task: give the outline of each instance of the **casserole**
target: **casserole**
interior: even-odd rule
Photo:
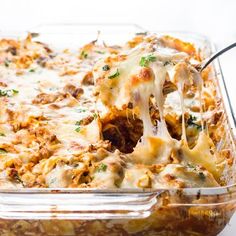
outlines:
[[[186,188],[182,189],[162,188],[140,190],[128,189],[108,189],[104,190],[90,189],[68,189],[63,188],[51,189],[20,189],[14,190],[5,189],[1,190],[1,211],[2,223],[1,234],[24,235],[86,235],[90,234],[95,235],[172,235],[214,235],[220,231],[227,222],[234,211],[235,203],[235,179],[234,179],[233,167],[227,174],[228,182],[232,186],[209,188]],[[68,33],[62,34],[58,33],[62,26],[48,26],[39,29],[39,40],[57,45],[56,39],[60,35],[59,45],[64,42],[76,44],[75,43],[78,36],[81,43],[84,37],[85,41],[93,40],[95,36],[93,33],[91,39],[87,32],[96,33],[97,28],[86,26],[68,26],[63,28]],[[233,119],[232,112],[228,113],[227,133],[228,139],[227,144],[233,153],[235,153],[234,138],[230,127],[230,123]],[[191,39],[206,52],[211,49],[210,44],[200,37],[196,36]],[[106,29],[101,29],[107,42],[117,43],[120,37],[123,41],[124,35],[120,34],[114,38],[113,34],[106,34]],[[226,99],[225,107],[230,110],[230,103]],[[219,90],[217,95],[226,94],[226,91]],[[87,34],[80,35],[84,28]],[[187,39],[190,36],[185,34],[181,36]],[[99,28],[109,28],[109,26],[99,26]],[[120,31],[124,31],[126,27],[122,26]],[[217,83],[222,84],[222,80],[218,79]],[[215,70],[219,70],[219,68],[215,64]],[[113,26],[117,31],[120,27]],[[126,31],[125,36],[129,35]]]

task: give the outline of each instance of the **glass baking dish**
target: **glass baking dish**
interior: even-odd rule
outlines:
[[[229,221],[236,208],[236,174],[231,170],[230,175],[231,180],[229,186],[213,188],[160,189],[152,190],[134,190],[130,189],[116,190],[81,189],[36,189],[0,190],[0,236],[14,236],[35,235],[40,236],[55,235],[59,236],[80,235],[151,235],[217,235]],[[56,24],[35,27],[29,31],[39,33],[37,40],[52,44],[56,47],[71,48],[75,49],[82,45],[95,39],[99,30],[101,31],[100,39],[109,44],[117,44],[127,41],[136,33],[145,31],[136,25],[82,24],[72,24],[66,25]],[[218,86],[217,94],[223,98],[227,130],[226,140],[235,155],[235,120],[219,62],[215,60],[213,67]],[[207,57],[214,49],[213,45],[204,37],[192,33],[170,32],[156,32],[160,34],[169,34],[194,43]],[[0,37],[24,37],[28,32],[8,32],[0,33]]]

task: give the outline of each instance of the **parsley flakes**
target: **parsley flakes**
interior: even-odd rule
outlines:
[[[95,52],[99,54],[105,54],[105,52],[103,51],[96,50]]]
[[[96,171],[99,172],[105,172],[107,169],[107,165],[103,163],[101,163],[98,167]]]
[[[156,57],[152,54],[149,55],[141,57],[139,64],[140,66],[145,67],[149,66],[150,61],[151,62],[155,62],[156,61]]]
[[[206,177],[203,172],[199,172],[198,174],[200,179],[203,181],[204,181]]]
[[[194,171],[198,170],[196,168],[196,166],[192,165],[194,164],[188,163],[187,162],[187,167],[194,170]]]
[[[4,149],[0,148],[0,154],[6,154],[8,152]]]
[[[10,63],[11,62],[7,59],[5,59],[4,63],[5,67],[9,67]]]
[[[8,90],[1,90],[0,88],[0,97],[6,96],[9,97],[13,97],[11,96],[15,95],[19,93],[19,91],[14,89]]]
[[[80,124],[81,126],[82,120],[78,121],[76,121],[75,125],[79,126]]]
[[[201,171],[200,172],[199,167],[192,165],[194,164],[189,163],[188,162],[186,166],[188,166],[186,167],[191,169],[196,172],[197,172],[198,175],[201,180],[204,181],[206,178],[205,174]]]
[[[80,57],[86,59],[88,56],[88,54],[84,51],[82,51],[80,56],[82,56]]]
[[[105,65],[102,67],[103,71],[107,71],[111,69],[110,68],[109,65]]]
[[[119,76],[120,74],[119,70],[117,69],[115,73],[114,73],[109,76],[108,75],[108,79],[113,79]]]
[[[190,126],[194,126],[197,130],[201,130],[202,129],[201,125],[200,125],[196,123],[197,117],[196,117],[192,115],[191,114],[188,120],[187,119],[187,124]]]
[[[166,66],[170,64],[170,61],[165,61],[163,65]]]
[[[75,130],[76,132],[80,132],[81,131],[81,127],[79,125]]]
[[[76,112],[81,113],[86,112],[86,109],[79,108],[75,110],[78,111]]]
[[[81,127],[80,126],[82,122],[82,120],[78,121],[76,121],[75,125],[77,126],[75,130],[76,132],[80,132],[81,131]]]

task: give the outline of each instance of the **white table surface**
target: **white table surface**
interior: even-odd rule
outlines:
[[[196,1],[184,0],[175,1],[159,0],[96,0],[4,0],[0,0],[0,31],[17,29],[22,30],[28,29],[39,24],[51,22],[76,23],[93,22],[108,23],[135,23],[147,29],[164,30],[190,31],[199,33],[208,36],[219,48],[232,42],[236,42],[236,0],[200,0]],[[235,71],[236,63],[236,48],[221,58],[222,65],[231,100],[236,112],[236,75]],[[220,235],[223,236],[231,236],[236,235],[236,216],[234,216],[229,225]]]

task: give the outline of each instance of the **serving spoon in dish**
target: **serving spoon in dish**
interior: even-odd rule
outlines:
[[[209,57],[207,58],[201,63],[196,66],[196,69],[200,72],[202,72],[211,62],[224,53],[233,48],[236,47],[236,43],[233,43],[217,52],[213,54]]]

